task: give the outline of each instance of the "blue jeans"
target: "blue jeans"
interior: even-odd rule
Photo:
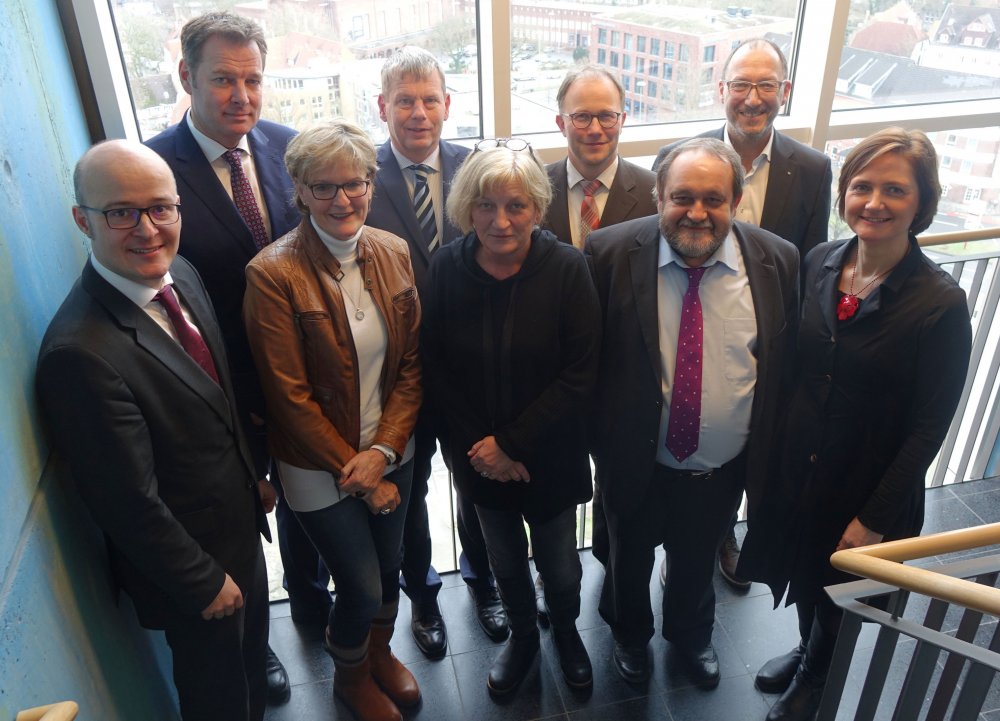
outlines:
[[[363,500],[351,497],[320,510],[295,514],[328,568],[336,586],[336,598],[328,620],[330,642],[336,647],[353,648],[363,644],[368,635],[372,620],[382,605],[397,603],[399,596],[398,578],[402,552],[402,537],[407,504],[410,492],[413,464],[408,462],[385,478],[397,485],[401,499],[398,509],[388,515],[372,514]]]
[[[528,563],[528,538],[524,527],[525,521],[519,512],[489,509],[478,505],[476,507],[497,585],[514,638],[525,638],[537,634],[537,616],[534,585]],[[528,523],[535,563],[545,582],[545,593],[553,629],[566,630],[574,627],[580,611],[580,595],[582,568],[576,546],[576,509],[575,505],[543,523]]]

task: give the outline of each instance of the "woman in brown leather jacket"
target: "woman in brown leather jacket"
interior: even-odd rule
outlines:
[[[399,708],[418,704],[421,695],[413,676],[394,658],[389,647],[398,605],[402,534],[412,475],[412,432],[421,400],[420,370],[417,352],[420,313],[406,242],[394,235],[365,226],[376,168],[376,149],[359,127],[344,121],[334,121],[303,132],[290,142],[284,161],[295,186],[295,201],[305,217],[298,227],[266,248],[248,265],[244,315],[248,336],[267,402],[269,449],[278,463],[287,502],[330,570],[338,592],[326,628],[325,645],[335,664],[334,692],[364,721],[400,720]]]

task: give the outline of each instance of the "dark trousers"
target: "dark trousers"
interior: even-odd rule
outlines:
[[[432,459],[436,450],[436,423],[429,412],[422,410],[414,432],[415,449],[412,492],[406,514],[403,542],[403,560],[401,568],[400,586],[415,605],[434,602],[441,586],[440,576],[432,565],[432,543],[427,505],[428,484],[432,468]],[[456,493],[456,516],[458,535],[463,549],[459,560],[461,574],[466,583],[473,586],[493,583],[486,546],[475,509],[475,505]]]
[[[285,501],[278,471],[277,463],[272,462],[269,477],[277,492],[277,500],[275,511],[279,549],[284,571],[282,585],[288,594],[291,614],[296,622],[320,622],[327,617],[332,601],[328,588],[330,576],[317,551],[294,514]]]
[[[411,460],[385,477],[397,485],[401,501],[396,511],[385,515],[372,514],[364,500],[350,497],[320,510],[296,513],[300,522],[319,552],[334,580],[336,588],[336,601],[330,612],[328,623],[330,642],[336,647],[351,648],[361,646],[368,636],[372,620],[383,605],[397,603],[399,596],[398,578],[402,551],[402,540],[407,504],[410,493],[413,466]]]
[[[165,635],[173,656],[173,677],[180,701],[181,715],[184,721],[260,721],[264,715],[267,685],[265,668],[269,618],[267,580],[264,559],[259,539],[257,543],[257,559],[250,578],[238,583],[244,596],[244,606],[232,615],[221,619],[203,620],[198,616],[189,622],[166,629]]]
[[[537,635],[535,591],[528,564],[528,540],[525,530],[525,520],[519,512],[489,509],[477,506],[499,592],[515,639]],[[576,507],[572,507],[544,522],[528,522],[535,565],[545,580],[545,592],[552,625],[557,630],[567,630],[573,628],[580,611],[580,595],[582,568],[576,546]]]
[[[630,646],[644,646],[653,635],[654,629],[649,587],[656,546],[661,542],[670,559],[670,571],[662,602],[662,635],[669,641],[687,650],[699,649],[711,641],[715,604],[713,577],[718,549],[741,498],[745,466],[742,455],[706,477],[676,472],[657,464],[636,513],[626,518],[619,517],[612,507],[606,507],[609,535],[608,563],[599,608],[601,615],[609,624],[617,641]]]

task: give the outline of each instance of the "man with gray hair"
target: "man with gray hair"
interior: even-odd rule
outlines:
[[[653,194],[655,174],[618,156],[618,140],[627,116],[623,108],[624,92],[617,78],[601,66],[585,65],[569,70],[558,91],[556,124],[567,140],[568,154],[566,159],[545,166],[554,190],[553,201],[542,225],[563,241],[582,249],[589,234],[594,229],[653,214],[656,210]]]
[[[739,154],[746,176],[743,198],[737,209],[736,219],[771,231],[797,247],[802,259],[812,247],[827,241],[831,199],[832,172],[830,159],[826,155],[775,130],[773,124],[782,107],[787,103],[792,87],[784,54],[775,43],[765,38],[755,38],[744,41],[732,50],[723,67],[723,75],[718,86],[719,98],[725,109],[726,126],[699,135],[725,141]],[[751,584],[736,575],[740,548],[732,525],[719,553],[719,568],[724,579],[736,589],[745,591]],[[677,143],[661,148],[653,167],[654,171]],[[661,583],[666,577],[665,561],[660,571]],[[798,662],[788,664],[793,671]]]
[[[609,533],[609,552],[599,609],[615,637],[613,658],[618,672],[630,683],[644,683],[650,674],[646,647],[655,630],[648,586],[656,545],[663,544],[672,568],[662,600],[662,633],[696,686],[713,689],[719,682],[719,662],[712,643],[715,601],[713,574],[715,555],[746,485],[752,511],[769,468],[771,437],[786,385],[787,357],[793,348],[798,302],[798,253],[792,245],[770,233],[733,219],[743,191],[743,171],[736,151],[717,139],[694,139],[669,152],[657,173],[657,215],[623,223],[591,233],[586,248],[605,319],[594,421],[595,460]]]
[[[394,233],[408,242],[418,294],[425,295],[430,256],[443,244],[463,235],[446,217],[444,210],[451,180],[470,150],[440,139],[444,121],[448,119],[450,103],[441,66],[431,52],[409,45],[395,52],[384,62],[381,73],[380,118],[387,123],[390,138],[378,149],[374,196],[367,220],[368,225]],[[439,421],[430,399],[425,399],[415,431],[414,477],[404,532],[404,555],[401,571],[401,586],[412,602],[411,631],[420,650],[430,658],[443,656],[447,646],[447,630],[436,598],[442,581],[431,564],[432,547],[426,499]],[[475,506],[457,495],[457,528],[462,547],[460,570],[475,603],[478,622],[492,640],[502,640],[508,636],[508,623],[495,586]]]

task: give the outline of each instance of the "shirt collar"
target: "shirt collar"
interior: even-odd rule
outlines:
[[[153,288],[137,282],[116,273],[101,264],[91,252],[90,261],[96,272],[111,285],[139,307],[144,307],[150,303],[158,292],[159,288]],[[160,288],[172,282],[172,277],[168,271],[161,280]]]
[[[441,172],[440,150],[440,144],[438,144],[429,156],[418,164],[422,164],[431,168],[438,172]],[[400,152],[390,139],[390,147],[395,157],[400,168],[404,169],[408,168],[415,163]]]
[[[601,182],[604,187],[610,189],[616,175],[619,162],[619,158],[616,154],[612,163],[601,173],[597,177]],[[572,163],[568,156],[566,160],[567,174],[567,188],[574,188],[580,181],[585,179]]]
[[[767,143],[759,155],[753,160],[752,164],[753,166],[757,165],[761,158],[766,159],[769,163],[775,134],[773,127]],[[731,147],[735,147],[732,142],[728,129],[728,122],[724,127],[724,141]]]
[[[721,245],[700,267],[705,267],[719,263],[734,271],[739,271],[739,262],[734,231],[731,229]],[[683,269],[690,267],[668,244],[661,230],[659,237],[658,268],[662,268],[672,263]]]
[[[195,125],[190,111],[188,111],[185,118],[188,126],[195,140],[210,163],[221,157],[229,149],[201,132]],[[246,135],[243,135],[236,147],[244,151],[248,156],[252,156]]]

